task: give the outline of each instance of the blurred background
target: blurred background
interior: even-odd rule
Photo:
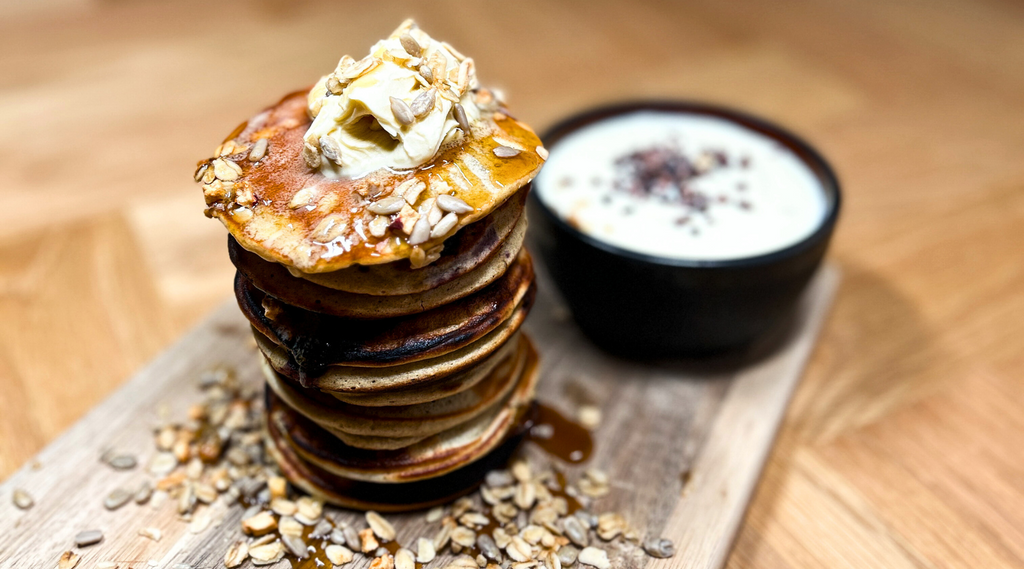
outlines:
[[[794,402],[729,567],[1021,567],[1024,560],[1024,263],[1024,4],[1015,1],[759,0],[749,2],[551,1],[369,2],[286,0],[223,2],[132,0],[2,0],[0,12],[0,478],[5,477],[221,302],[229,302],[232,272],[221,225],[202,216],[203,198],[191,178],[196,160],[207,157],[236,124],[290,91],[310,85],[345,53],[360,56],[406,17],[475,58],[482,82],[505,88],[512,111],[541,131],[565,115],[598,103],[645,97],[697,99],[734,106],[779,122],[811,140],[833,163],[844,185],[846,202],[830,257],[845,271],[839,298]]]

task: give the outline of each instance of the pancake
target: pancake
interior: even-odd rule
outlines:
[[[527,258],[521,257],[522,262],[516,263],[501,278],[477,293],[448,305],[411,316],[387,319],[353,321],[284,305],[268,297],[240,274],[236,276],[235,291],[239,306],[252,325],[277,344],[286,347],[298,366],[313,373],[329,364],[338,364],[369,367],[399,365],[439,356],[468,345],[493,330],[510,317],[515,309],[526,296],[535,294],[532,265]]]
[[[199,163],[197,180],[219,163],[228,181],[204,187],[208,216],[218,218],[243,247],[265,259],[286,265],[307,273],[331,272],[357,265],[377,265],[410,258],[415,250],[401,230],[389,230],[379,238],[364,230],[376,216],[366,206],[388,197],[403,183],[415,179],[427,186],[411,206],[415,208],[442,193],[458,197],[474,209],[459,216],[456,226],[446,234],[430,238],[418,246],[423,252],[439,246],[454,232],[487,216],[534,177],[544,161],[536,150],[542,143],[530,127],[500,112],[474,123],[469,137],[435,155],[431,161],[415,169],[398,172],[384,168],[361,178],[329,178],[308,166],[302,156],[305,134],[312,121],[307,113],[307,89],[289,95],[241,125],[227,138],[229,154]],[[245,159],[258,139],[268,140],[266,153],[256,163]],[[499,158],[494,152],[500,145],[521,150],[513,156]]]
[[[292,484],[312,496],[340,507],[362,510],[373,510],[381,512],[403,512],[427,508],[448,503],[476,488],[489,471],[505,467],[522,440],[529,427],[535,406],[526,411],[523,419],[500,446],[481,459],[449,473],[435,478],[401,484],[378,483],[358,481],[336,476],[302,460],[285,442],[283,437],[272,422],[268,422],[265,431],[266,449]]]
[[[374,451],[351,447],[286,405],[270,389],[266,392],[268,420],[281,436],[283,444],[295,451],[298,457],[324,471],[348,479],[382,483],[401,483],[417,481],[444,475],[482,458],[499,446],[520,423],[533,398],[537,376],[536,358],[533,354],[514,389],[501,405],[465,423],[427,438],[409,447],[391,451]]]
[[[350,293],[380,296],[394,296],[421,293],[434,289],[466,274],[488,260],[511,235],[524,214],[526,198],[530,188],[529,184],[511,197],[487,217],[466,227],[444,242],[444,248],[439,259],[425,267],[413,269],[408,261],[400,261],[386,264],[366,266],[361,265],[327,273],[306,273],[293,269],[289,271],[293,276],[305,279],[325,287]],[[518,232],[513,237],[521,245],[523,232]]]
[[[310,397],[305,392],[311,391],[293,387],[288,381],[280,377],[264,359],[262,368],[268,384],[282,401],[332,434],[342,433],[341,437],[348,445],[362,448],[385,448],[380,441],[368,446],[359,445],[357,438],[346,438],[345,434],[376,438],[417,438],[407,444],[389,448],[400,448],[463,423],[483,413],[505,398],[521,376],[528,360],[537,358],[528,340],[522,337],[515,353],[497,366],[488,377],[470,389],[432,401],[410,406],[388,407],[365,407]]]
[[[253,330],[259,348],[269,361],[276,371],[298,382],[302,387],[333,391],[363,392],[400,389],[463,371],[490,355],[515,334],[524,320],[534,300],[533,296],[527,295],[509,318],[495,329],[476,341],[462,348],[441,356],[408,364],[384,367],[367,367],[336,365],[329,365],[312,373],[298,366],[287,350],[276,344],[257,330]]]
[[[404,316],[427,311],[463,298],[487,286],[502,276],[523,254],[522,244],[527,228],[526,216],[521,216],[513,230],[492,255],[474,269],[433,289],[417,294],[390,296],[378,296],[350,293],[327,288],[292,276],[284,266],[264,261],[254,254],[232,243],[233,238],[229,236],[229,253],[236,268],[259,289],[287,304],[308,310],[352,319],[374,319]]]

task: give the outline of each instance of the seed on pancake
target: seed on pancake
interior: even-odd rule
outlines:
[[[80,560],[80,556],[78,554],[71,551],[65,551],[61,556],[58,562],[58,569],[74,569]]]
[[[433,237],[433,232],[430,227],[428,219],[421,216],[416,222],[409,236],[408,242],[412,245],[418,245],[427,241],[429,238]]]
[[[502,158],[509,158],[517,155],[521,152],[517,149],[501,145],[499,145],[493,151],[496,156]]]
[[[219,180],[215,180],[203,186],[203,189],[206,205],[211,206],[217,203],[227,202],[229,191],[234,185],[231,183],[225,183]]]
[[[419,197],[426,188],[426,184],[422,181],[418,179],[413,179],[413,180],[405,182],[399,187],[406,186],[399,193],[401,194],[409,205],[415,204]]]
[[[372,528],[366,528],[359,531],[358,534],[361,542],[360,549],[364,553],[369,553],[375,550],[379,547],[379,543],[375,536]]]
[[[391,95],[390,100],[390,107],[396,121],[403,125],[411,125],[415,120],[413,112],[408,103]]]
[[[430,238],[435,239],[448,234],[458,223],[458,216],[454,213],[448,213],[431,229],[429,234]]]
[[[377,536],[384,542],[393,541],[396,536],[396,531],[390,522],[374,511],[368,511],[365,515],[366,522]]]
[[[325,135],[318,138],[319,145],[324,157],[338,165],[342,165],[342,151],[340,146],[334,138]]]
[[[406,203],[403,196],[393,195],[384,198],[376,202],[370,204],[365,208],[372,213],[383,215],[398,213]]]
[[[505,549],[507,554],[515,561],[522,562],[529,561],[532,557],[532,547],[521,537],[517,535],[516,536],[512,536],[508,545]]]
[[[333,544],[327,546],[324,550],[324,552],[330,562],[335,566],[342,565],[349,563],[354,559],[354,553],[349,549],[341,545]]]
[[[403,32],[399,38],[399,40],[404,50],[410,55],[414,57],[418,57],[422,54],[423,49],[417,41],[407,32]]]
[[[219,179],[226,181],[233,181],[238,179],[242,173],[242,168],[232,161],[222,158],[218,158],[212,161],[212,166],[214,170],[215,176]]]
[[[268,565],[276,563],[284,557],[285,553],[285,546],[280,541],[276,541],[249,548],[249,554],[254,565]]]
[[[238,540],[229,548],[225,555],[224,563],[227,568],[231,569],[240,566],[249,556],[249,548],[247,543],[243,540]]]
[[[326,89],[333,95],[341,95],[347,82],[341,79],[337,76],[332,74],[328,78],[326,84]]]
[[[332,214],[322,219],[314,229],[313,234],[314,240],[321,243],[329,243],[342,235],[347,230],[347,223],[341,215],[337,214]]]
[[[419,75],[429,83],[433,83],[434,77],[430,67],[425,63],[421,63],[418,68]]]
[[[442,194],[437,197],[436,202],[439,208],[446,212],[450,212],[459,214],[471,212],[475,209],[460,198],[446,194]]]
[[[390,221],[388,217],[384,215],[377,215],[369,222],[368,227],[371,235],[378,238],[384,236],[390,224]]]
[[[277,521],[271,512],[265,510],[257,513],[247,518],[242,520],[242,528],[245,533],[256,536],[260,536],[277,529]]]
[[[461,104],[456,102],[453,106],[453,116],[465,134],[468,135],[471,133],[469,122],[465,110]]]
[[[319,168],[321,164],[321,157],[318,148],[308,141],[304,143],[302,154],[305,161],[308,166],[313,169]]]
[[[537,146],[536,149],[537,154],[544,160],[546,161],[548,159],[549,153],[547,149],[545,147],[541,146]]]
[[[417,539],[416,546],[417,553],[416,554],[416,561],[425,564],[430,562],[436,557],[436,551],[432,540],[421,537]]]

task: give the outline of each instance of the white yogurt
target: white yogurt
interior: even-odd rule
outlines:
[[[638,111],[606,119],[578,129],[556,143],[534,186],[541,200],[566,221],[599,240],[629,250],[671,259],[720,260],[743,258],[768,253],[799,242],[820,226],[826,214],[826,198],[819,179],[799,157],[775,140],[729,120],[708,115],[659,111]],[[691,177],[684,174],[664,175],[658,183],[642,185],[634,174],[637,170],[674,173],[648,151],[646,164],[658,164],[659,168],[641,167],[639,161],[626,161],[634,170],[615,161],[639,151],[658,149],[658,156],[695,163],[701,173]],[[725,156],[725,164],[711,160],[714,155]]]

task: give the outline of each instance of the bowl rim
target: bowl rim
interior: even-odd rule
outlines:
[[[767,265],[795,256],[812,247],[832,233],[841,209],[842,195],[839,180],[832,167],[818,151],[803,139],[787,129],[760,117],[722,105],[686,100],[656,99],[640,99],[592,107],[563,119],[547,129],[541,137],[545,147],[552,150],[562,138],[574,131],[595,122],[626,113],[651,110],[656,111],[711,115],[731,121],[781,142],[797,155],[811,170],[821,182],[822,188],[830,199],[826,199],[826,214],[814,231],[802,239],[781,249],[757,255],[727,259],[690,259],[670,258],[639,252],[608,243],[583,232],[566,222],[546,204],[536,191],[532,192],[531,199],[551,222],[572,236],[605,252],[643,262],[670,267],[696,267],[738,268]],[[537,179],[532,184],[537,187]]]

